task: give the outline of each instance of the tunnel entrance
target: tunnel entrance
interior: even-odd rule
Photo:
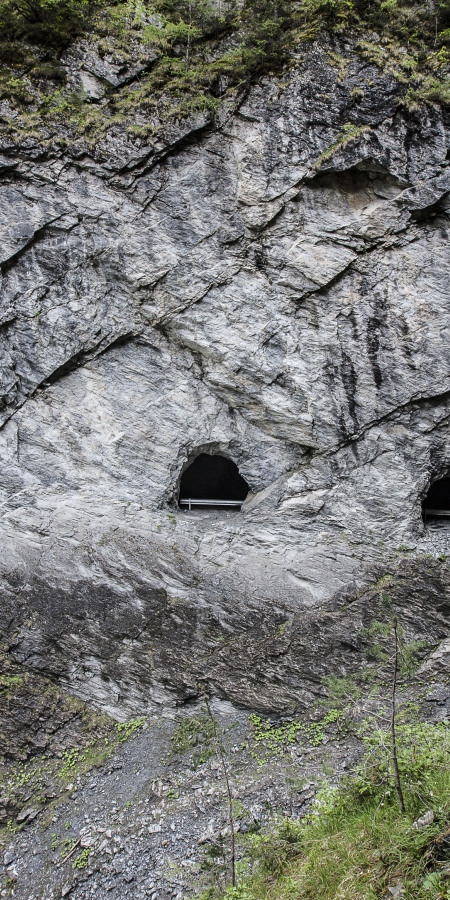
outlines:
[[[450,519],[450,477],[444,477],[432,483],[422,504],[423,518],[425,522],[431,519]]]
[[[181,479],[179,497],[179,506],[186,509],[204,509],[209,508],[239,510],[243,503],[249,491],[249,486],[239,472],[237,465],[231,460],[223,456],[201,453],[184,472]]]

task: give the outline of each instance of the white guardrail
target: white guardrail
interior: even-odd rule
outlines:
[[[188,507],[189,511],[193,506],[219,507],[228,507],[241,509],[244,501],[215,500],[189,499],[179,499],[179,505]]]

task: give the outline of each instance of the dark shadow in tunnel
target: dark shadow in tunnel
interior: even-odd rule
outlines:
[[[422,504],[423,519],[426,521],[432,519],[450,519],[450,477],[444,477],[432,483]]]
[[[232,460],[220,455],[211,455],[202,452],[184,472],[181,479],[179,497],[179,506],[190,509],[195,508],[240,509],[249,491],[249,486],[240,474],[237,466]]]

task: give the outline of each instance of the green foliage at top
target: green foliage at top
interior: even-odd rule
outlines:
[[[65,47],[88,27],[92,8],[90,0],[0,0],[0,33],[4,41],[0,51],[3,61],[17,62],[21,56],[24,61],[27,59],[26,48],[21,48],[14,43],[20,41],[60,50]]]
[[[315,28],[327,27],[335,29],[354,28],[375,31],[381,35],[386,35],[399,41],[406,46],[415,45],[434,47],[450,41],[450,0],[432,0],[424,3],[419,0],[303,0],[300,6],[306,21],[314,24]]]
[[[450,900],[449,844],[450,840],[450,730],[447,722],[437,725],[400,726],[399,737],[401,774],[405,784],[406,816],[400,815],[385,774],[389,763],[389,735],[381,731],[373,733],[367,744],[367,750],[357,768],[339,788],[324,783],[306,819],[301,822],[286,820],[270,833],[253,835],[247,841],[237,887],[226,892],[226,900],[327,900],[381,900],[397,890],[403,900]],[[433,814],[433,822],[413,828],[417,818],[430,810]]]
[[[255,75],[258,71],[267,71],[284,61],[286,52],[289,48],[291,33],[296,21],[293,5],[289,0],[244,0],[240,16],[240,28],[242,36],[242,43],[241,47],[243,62]]]
[[[405,45],[440,46],[450,43],[450,0],[434,0],[424,3],[419,0],[275,0],[215,0],[78,0],[0,0],[0,28],[7,42],[18,40],[61,49],[81,33],[112,28],[124,32],[130,29],[137,35],[141,30],[145,42],[153,42],[170,51],[178,42],[191,43],[239,29],[241,46],[256,51],[265,67],[274,53],[274,60],[278,61],[278,45],[282,34],[307,26],[317,31],[321,28],[340,30],[351,28],[370,29],[397,39]],[[1,50],[7,55],[7,45]]]
[[[97,141],[106,130],[116,127],[126,128],[131,139],[149,139],[166,121],[201,112],[212,118],[224,100],[233,101],[252,81],[266,73],[278,73],[290,62],[294,48],[325,31],[353,36],[359,54],[392,75],[403,85],[403,105],[411,110],[424,102],[450,103],[450,0],[252,0],[0,0],[0,100],[5,99],[20,115],[2,122],[10,135],[26,132],[42,135],[43,130],[64,130],[67,136]],[[121,67],[131,62],[139,68],[139,74],[119,88],[104,83],[104,97],[98,100],[65,85],[65,71],[60,59],[68,46],[81,36],[87,36],[100,56]],[[350,122],[335,141],[342,147],[363,134]],[[342,58],[339,79],[345,80],[346,60]],[[358,88],[353,101],[364,93]]]

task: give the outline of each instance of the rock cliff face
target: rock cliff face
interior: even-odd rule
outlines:
[[[118,717],[194,698],[202,681],[217,695],[254,708],[290,710],[308,705],[325,673],[353,665],[358,653],[358,625],[372,610],[373,594],[360,588],[399,564],[403,586],[398,597],[413,632],[437,643],[444,637],[450,582],[447,565],[423,558],[443,555],[421,524],[421,500],[432,478],[446,473],[450,464],[450,328],[448,231],[450,202],[449,124],[437,106],[408,114],[399,107],[395,82],[344,46],[348,69],[336,68],[325,44],[312,46],[283,79],[267,79],[212,125],[206,115],[167,130],[150,146],[114,131],[97,147],[42,148],[30,140],[2,147],[1,462],[1,623],[4,645],[15,661],[54,678]],[[240,513],[184,512],[176,507],[181,472],[200,451],[226,454],[237,463],[252,492]]]

